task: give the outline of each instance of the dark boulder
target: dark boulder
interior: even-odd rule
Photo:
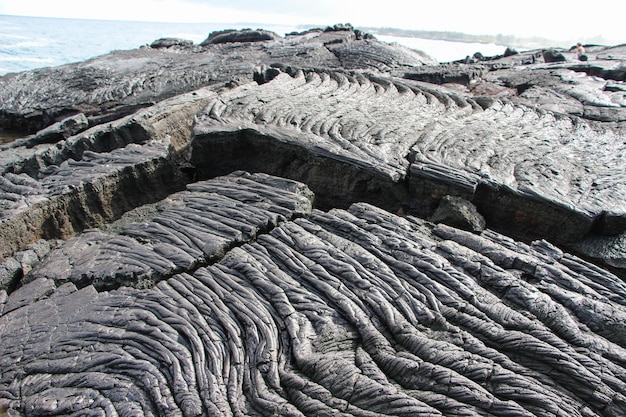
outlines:
[[[561,62],[565,62],[567,59],[562,53],[557,51],[553,49],[548,49],[543,51],[543,56],[545,63]]]
[[[510,57],[508,56],[518,55],[519,53],[515,48],[507,47],[504,53],[504,57]]]
[[[177,38],[161,38],[156,40],[150,44],[150,47],[157,49],[161,48],[182,47],[187,47],[193,45],[193,41]]]
[[[479,213],[474,205],[470,202],[462,198],[453,196],[444,196],[441,200],[436,210],[429,220],[435,223],[441,223],[461,229],[473,232],[482,232],[486,226],[486,222],[483,216]]]
[[[330,26],[328,26],[323,30],[326,32],[347,31],[354,31],[354,27],[349,23],[341,23]]]
[[[87,118],[84,114],[81,113],[62,120],[39,131],[35,135],[33,141],[38,143],[47,142],[51,143],[66,139],[79,133],[85,130],[89,127],[89,122]]]
[[[273,32],[261,29],[251,30],[253,29],[243,29],[241,30],[225,30],[213,32],[209,35],[207,39],[202,42],[199,46],[205,46],[214,44],[231,43],[258,42],[278,40],[280,36]]]
[[[486,59],[485,57],[482,53],[478,52],[477,52],[473,54],[473,58],[478,62],[483,61]]]

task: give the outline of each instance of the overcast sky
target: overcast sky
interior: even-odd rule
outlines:
[[[169,22],[218,23],[235,23],[239,22],[285,24],[289,25],[304,24],[328,25],[347,21],[355,26],[390,27],[424,30],[452,31],[479,34],[498,34],[524,36],[537,36],[555,39],[580,39],[600,36],[614,43],[626,43],[626,0],[604,0],[600,3],[584,2],[559,0],[522,0],[518,2],[502,0],[472,0],[420,1],[378,0],[374,2],[366,0],[310,0],[306,1],[286,0],[114,0],[100,1],[78,0],[0,0],[0,13],[13,15]]]

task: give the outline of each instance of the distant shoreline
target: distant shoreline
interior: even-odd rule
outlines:
[[[0,76],[13,73],[83,61],[116,50],[125,50],[138,48],[162,37],[171,37],[190,40],[199,44],[213,31],[226,29],[263,28],[284,36],[294,31],[304,31],[314,28],[325,29],[330,25],[291,25],[250,23],[200,23],[188,24],[51,18],[0,15],[0,26],[3,30],[3,37],[0,41]],[[522,38],[506,35],[474,35],[456,32],[414,30],[380,27],[356,27],[361,31],[370,33],[386,42],[396,42],[413,49],[417,49],[441,62],[449,62],[459,60],[478,52],[485,56],[502,55],[508,47],[519,51],[554,47],[568,49],[577,42],[558,42],[540,38]]]
[[[415,30],[402,29],[386,27],[358,27],[362,30],[376,35],[380,35],[402,37],[410,37],[433,40],[443,40],[451,42],[481,43],[490,44],[504,45],[517,48],[531,49],[536,48],[559,47],[567,49],[574,45],[579,41],[587,43],[602,44],[611,44],[607,40],[600,37],[588,39],[557,40],[540,37],[520,37],[512,35],[507,35],[499,34],[493,35],[483,34],[479,35],[450,31],[437,31]]]

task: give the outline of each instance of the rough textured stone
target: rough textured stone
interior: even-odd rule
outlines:
[[[77,115],[69,117],[61,121],[47,127],[36,133],[35,137],[33,139],[36,143],[45,142],[57,142],[60,140],[65,139],[87,129],[89,124],[87,118],[84,114],[81,113]]]
[[[328,198],[335,204],[352,200],[369,201],[394,209],[412,199],[392,186],[406,181],[415,204],[428,207],[418,209],[430,215],[445,194],[460,195],[472,201],[492,225],[523,238],[547,238],[560,244],[579,241],[607,211],[621,218],[626,217],[623,150],[625,146],[618,130],[567,116],[539,111],[521,104],[497,102],[484,109],[472,100],[449,91],[404,80],[347,73],[317,71],[278,75],[263,85],[245,85],[216,97],[198,117],[191,146],[191,164],[197,166],[201,178],[224,174],[239,167],[294,178],[309,184],[317,194]],[[318,169],[335,173],[339,164],[360,167],[359,173],[327,176]]]
[[[20,262],[14,257],[9,257],[3,261],[0,265],[0,289],[4,290],[13,288],[17,286],[24,275],[22,269]]]
[[[123,213],[140,205],[157,201],[174,191],[183,189],[186,175],[177,168],[177,156],[188,141],[194,113],[215,93],[209,91],[199,91],[183,95],[165,101],[159,106],[147,109],[117,121],[93,128],[53,145],[43,145],[33,148],[25,147],[20,142],[8,144],[0,148],[0,159],[4,173],[0,178],[0,257],[5,257],[40,239],[67,238],[86,228],[97,226],[116,219]]]
[[[0,77],[0,126],[36,133],[0,147],[0,414],[35,416],[66,415],[198,416],[323,415],[362,416],[626,416],[626,284],[624,234],[626,230],[624,136],[624,47],[589,47],[587,63],[578,62],[573,51],[561,51],[565,61],[546,63],[540,50],[480,59],[479,64],[437,64],[422,53],[380,42],[346,24],[263,40],[246,31],[223,34],[232,41],[201,46],[167,39],[134,51],[120,51],[77,64]],[[472,202],[486,219],[486,229],[476,233],[426,221],[447,195]],[[53,124],[81,112],[91,127],[78,133]],[[49,126],[58,136],[40,133]]]
[[[156,40],[150,44],[150,47],[156,49],[162,48],[181,47],[187,47],[193,45],[193,41],[177,38],[161,38]]]
[[[90,284],[99,290],[116,288],[121,285],[147,289],[177,273],[190,270],[222,258],[232,248],[254,240],[258,234],[287,220],[307,214],[311,211],[313,195],[305,186],[289,180],[268,177],[260,174],[254,176],[241,172],[210,181],[190,184],[186,191],[170,196],[152,218],[144,218],[142,222],[128,222],[119,229],[122,235],[106,234],[94,229],[68,240],[61,246],[53,250],[29,273],[25,271],[24,284],[42,278],[52,279],[58,286],[70,282],[80,288]]]
[[[200,44],[200,46],[204,46],[223,43],[252,42],[272,41],[280,38],[280,36],[273,32],[260,29],[255,30],[247,29],[242,30],[224,30],[211,33],[207,39]]]
[[[269,65],[276,63],[298,67],[349,68],[360,69],[383,68],[390,70],[436,62],[424,53],[404,48],[391,47],[344,27],[337,30],[314,30],[281,38],[267,31],[230,31],[208,39],[223,39],[226,43],[207,43],[203,45],[178,45],[174,48],[165,48],[161,41],[154,46],[125,51],[118,51],[80,63],[47,69],[42,69],[0,77],[0,127],[30,132],[34,132],[77,112],[83,112],[93,125],[122,117],[167,98],[205,86],[222,87],[229,83],[251,81],[255,67],[261,64]],[[268,39],[262,42],[247,42],[260,37]]]
[[[473,232],[480,232],[484,230],[486,226],[486,222],[483,216],[477,210],[475,206],[463,198],[451,196],[444,196],[441,200],[439,205],[429,220],[435,223],[443,223],[463,230],[467,230]]]
[[[547,63],[558,62],[562,62],[566,61],[566,57],[561,53],[553,49],[548,49],[543,51],[543,57],[545,62]]]
[[[230,250],[219,262],[180,273],[147,289],[125,287],[99,293],[90,285],[80,289],[64,284],[56,288],[53,280],[40,277],[10,295],[0,318],[0,398],[2,405],[32,416],[108,412],[148,415],[321,415],[340,411],[345,415],[383,414],[395,415],[586,416],[622,415],[626,410],[626,327],[626,286],[618,278],[545,243],[525,245],[488,230],[481,236],[442,225],[436,227],[413,217],[402,218],[366,204],[355,204],[347,210],[313,211],[305,217],[277,224],[254,240]],[[284,193],[283,186],[268,194],[274,184],[287,184],[290,190],[304,189],[302,185],[266,177],[267,190],[249,184],[230,196],[241,203],[263,201],[264,196]],[[195,193],[220,194],[224,179],[194,185]],[[121,256],[131,260],[137,252],[131,247],[117,248]],[[67,244],[67,257],[80,255]],[[150,237],[152,243],[166,235]]]

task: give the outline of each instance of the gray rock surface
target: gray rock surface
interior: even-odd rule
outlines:
[[[249,209],[258,204],[283,219],[244,244],[228,251],[218,262],[206,266],[194,265],[148,288],[123,287],[99,293],[89,282],[69,282],[58,277],[69,269],[61,264],[78,264],[87,261],[76,239],[61,246],[63,261],[52,251],[41,265],[46,274],[32,273],[33,279],[9,296],[0,319],[0,402],[29,416],[106,413],[152,415],[317,415],[341,412],[345,415],[385,415],[596,416],[623,415],[626,411],[626,285],[616,277],[541,241],[528,246],[487,230],[480,236],[443,225],[436,226],[412,217],[401,218],[367,204],[355,204],[347,210],[311,211],[307,188],[292,181],[242,174],[192,185],[183,195],[173,196],[172,207],[195,200],[207,213],[221,211],[222,203],[212,207],[204,201],[228,198]],[[153,227],[129,223],[126,230],[145,230],[142,237],[97,239],[90,230],[79,237],[106,247],[99,272],[117,280],[115,267],[130,272],[141,262],[153,262],[146,254],[149,247],[167,257],[157,246],[183,239],[199,253],[200,236],[222,234],[227,226],[246,234],[257,218],[243,211],[226,225],[190,215],[188,206],[179,213],[187,216],[184,229],[164,225],[158,234]],[[280,213],[289,202],[305,216],[289,220]],[[169,217],[166,210],[151,222],[156,225]],[[294,200],[286,197],[293,193],[305,193]]]
[[[199,91],[185,95],[181,95],[165,101],[158,106],[143,110],[114,122],[95,127],[57,143],[26,147],[19,141],[0,147],[0,159],[4,173],[0,177],[0,257],[5,257],[40,239],[68,238],[86,228],[98,226],[116,219],[125,212],[141,205],[158,201],[174,191],[183,189],[187,180],[177,165],[176,158],[188,141],[193,116],[206,101],[207,97],[216,94],[211,91]]]
[[[140,288],[151,287],[156,283],[177,273],[188,271],[222,258],[232,248],[254,240],[258,234],[287,220],[310,213],[312,206],[313,195],[305,186],[289,180],[268,177],[260,174],[253,176],[243,173],[237,173],[207,182],[198,182],[188,185],[186,191],[168,197],[153,216],[145,217],[142,222],[129,222],[119,227],[121,235],[111,235],[92,228],[77,237],[69,239],[59,247],[48,253],[46,258],[24,277],[22,283],[28,283],[37,279],[49,279],[60,285],[69,282],[79,287],[92,284],[98,290],[116,288],[122,285]]]
[[[441,223],[461,229],[473,232],[482,232],[486,226],[486,222],[483,216],[479,213],[474,205],[468,201],[460,197],[448,196],[444,196],[441,200],[437,208],[429,220],[434,223]]]
[[[256,42],[271,41],[280,39],[280,35],[273,32],[260,29],[255,30],[249,29],[242,30],[224,30],[211,33],[207,39],[200,44],[200,46],[204,46],[216,44],[227,43],[252,42]]]
[[[624,47],[588,47],[589,62],[579,63],[571,50],[557,50],[566,60],[546,63],[541,50],[479,58],[479,62],[438,64],[421,52],[383,43],[347,24],[282,36],[260,30],[217,32],[203,46],[177,39],[162,39],[137,50],[116,52],[81,63],[0,77],[0,128],[24,130],[24,137],[0,147],[0,415],[259,416],[263,415],[424,416],[626,416],[626,200]],[[446,199],[471,201],[486,222],[472,232],[426,221]]]
[[[248,42],[246,36],[270,33],[266,31],[239,31],[215,34],[200,45],[191,45],[176,41],[174,47],[165,47],[167,42],[157,42],[154,46],[125,51],[118,51],[80,63],[7,75],[0,78],[0,127],[21,130],[33,133],[70,115],[84,113],[93,125],[134,113],[139,108],[147,107],[158,101],[206,86],[220,87],[228,84],[252,81],[254,69],[261,64],[270,65],[276,62],[286,66],[305,67],[366,69],[375,68],[380,69],[408,68],[436,62],[426,54],[406,48],[397,48],[365,37],[354,31],[343,27],[338,30],[315,30],[283,37],[272,34],[274,41]],[[228,37],[225,43],[212,41]]]
[[[430,215],[444,194],[460,195],[473,202],[491,225],[526,239],[548,238],[558,244],[579,241],[597,224],[610,233],[622,233],[626,224],[626,167],[623,155],[626,147],[619,129],[569,116],[541,111],[523,104],[496,102],[484,110],[474,99],[437,87],[395,78],[353,73],[312,71],[278,75],[263,85],[245,85],[216,96],[198,116],[191,145],[191,163],[197,166],[200,178],[227,173],[238,167],[296,178],[309,184],[316,193],[328,197],[335,205],[350,198],[392,207],[403,202],[425,207],[416,207]],[[360,168],[355,174],[329,177],[319,174],[319,169],[336,170],[337,163]]]

